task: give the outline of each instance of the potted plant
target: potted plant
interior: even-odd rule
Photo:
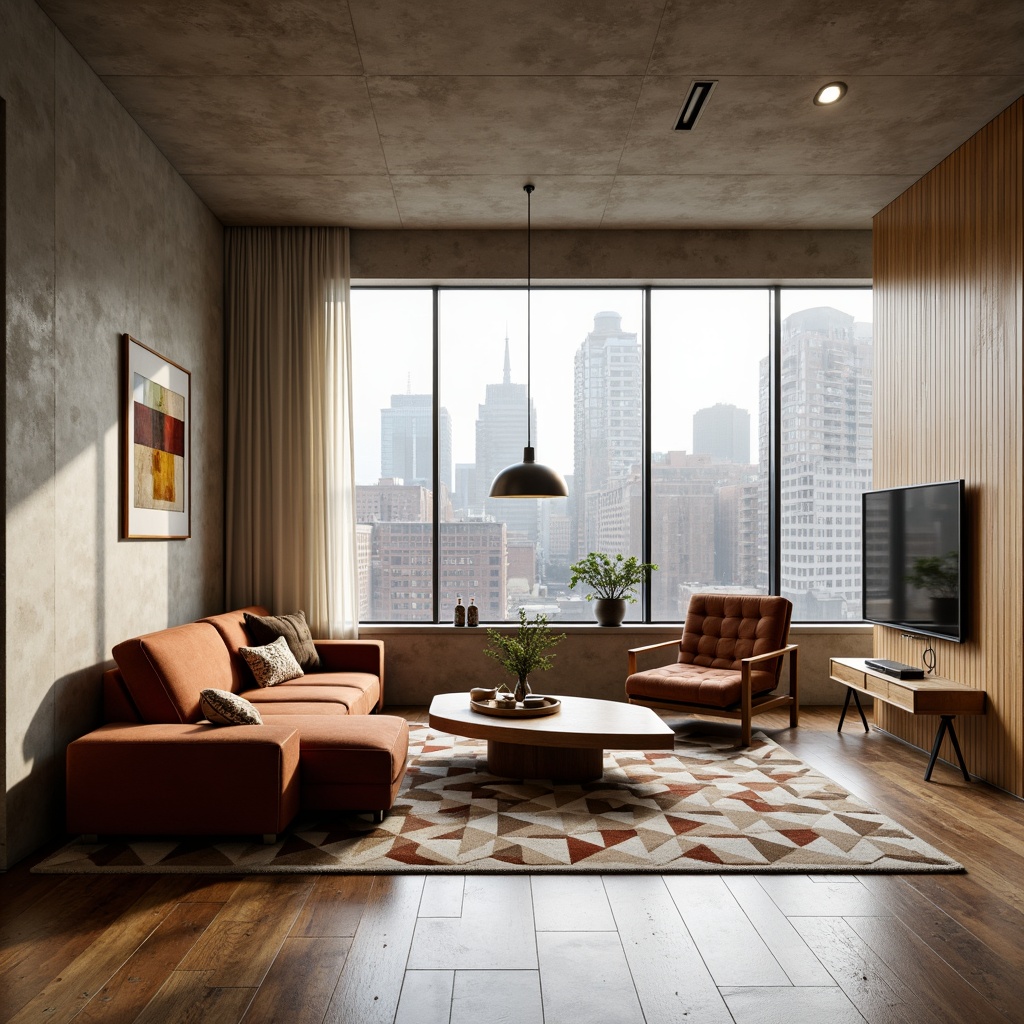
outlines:
[[[502,633],[495,629],[487,629],[487,637],[493,646],[486,647],[484,653],[495,660],[517,679],[514,690],[516,701],[521,702],[530,691],[528,676],[530,672],[551,669],[554,656],[542,653],[565,638],[565,634],[554,634],[548,625],[547,616],[538,613],[532,620],[528,620],[525,609],[519,608],[519,629],[513,634]]]
[[[586,595],[587,601],[596,600],[595,612],[597,620],[601,626],[619,626],[624,619],[627,601],[634,604],[637,599],[633,589],[649,578],[651,572],[659,569],[656,564],[639,563],[635,556],[626,557],[621,554],[612,557],[604,553],[592,552],[571,566],[570,589],[581,582],[590,587],[592,592]]]

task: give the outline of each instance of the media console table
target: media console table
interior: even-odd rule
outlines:
[[[940,720],[924,779],[929,782],[944,734],[948,733],[965,780],[970,779],[953,725],[955,715],[979,715],[985,713],[986,693],[948,679],[934,676],[912,679],[904,679],[893,677],[867,666],[865,658],[832,658],[830,662],[830,678],[848,688],[837,732],[841,731],[852,695],[866,732],[870,730],[857,693],[864,693],[876,700],[895,706],[915,715],[938,715]]]

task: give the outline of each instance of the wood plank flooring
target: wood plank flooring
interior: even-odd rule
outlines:
[[[966,785],[953,767],[939,763],[929,785],[922,781],[926,755],[878,731],[835,733],[839,708],[805,708],[799,730],[767,715],[757,723],[784,746],[966,865],[967,875],[837,876],[759,875],[454,875],[205,877],[187,876],[42,876],[29,874],[31,860],[0,876],[0,1021],[93,1024],[268,1024],[588,1024],[680,1024],[801,1024],[805,1023],[1024,1024],[1024,803],[977,782]],[[731,724],[709,721],[680,728],[729,735]],[[401,709],[412,722],[426,720],[423,709]]]

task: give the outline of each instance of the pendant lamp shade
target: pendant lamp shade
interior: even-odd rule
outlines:
[[[532,241],[531,196],[535,188],[531,183],[523,186],[528,198],[527,265],[527,399],[526,403],[527,439],[522,462],[508,466],[499,472],[492,482],[488,497],[497,498],[522,498],[531,499],[557,497],[566,497],[568,493],[566,482],[558,472],[535,461],[535,454],[530,433],[531,391],[530,387],[531,373],[530,355],[531,351],[531,271]]]
[[[489,496],[496,498],[542,498],[567,496],[567,485],[561,475],[551,468],[535,462],[533,447],[527,446],[524,450],[523,462],[509,466],[499,472],[492,482]]]

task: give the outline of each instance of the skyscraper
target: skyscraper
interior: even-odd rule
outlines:
[[[781,344],[782,377],[781,386],[781,593],[794,602],[794,619],[860,619],[861,585],[860,543],[861,511],[860,493],[872,485],[872,340],[870,324],[855,323],[853,316],[830,307],[816,307],[792,314],[783,320]],[[767,360],[762,362],[761,385],[762,422],[768,398]],[[761,480],[767,479],[767,444],[761,440]]]
[[[381,410],[381,477],[403,480],[407,484],[433,488],[433,400],[430,394],[396,394],[391,396],[391,407]],[[442,407],[439,411],[439,480],[445,491],[450,494],[452,485],[452,425],[448,410]]]
[[[508,338],[506,336],[502,383],[486,385],[485,401],[479,405],[476,424],[475,479],[476,496],[473,505],[498,522],[506,522],[509,534],[516,533],[536,543],[539,533],[539,512],[537,499],[492,499],[487,496],[494,477],[505,467],[522,461],[526,437],[527,395],[526,385],[512,383]],[[531,401],[530,412],[530,431],[535,447],[537,442],[536,410]]]
[[[636,333],[624,332],[621,327],[621,315],[613,311],[602,311],[595,315],[593,328],[576,352],[574,370],[574,483],[571,510],[573,521],[573,558],[598,549],[597,525],[591,512],[602,504],[599,495],[606,490],[620,489],[642,456],[642,373],[641,352]],[[628,537],[630,529],[627,525],[622,532]]]
[[[731,404],[717,403],[713,406],[697,410],[693,417],[693,453],[697,455],[710,455],[714,462],[750,465],[750,413]]]

